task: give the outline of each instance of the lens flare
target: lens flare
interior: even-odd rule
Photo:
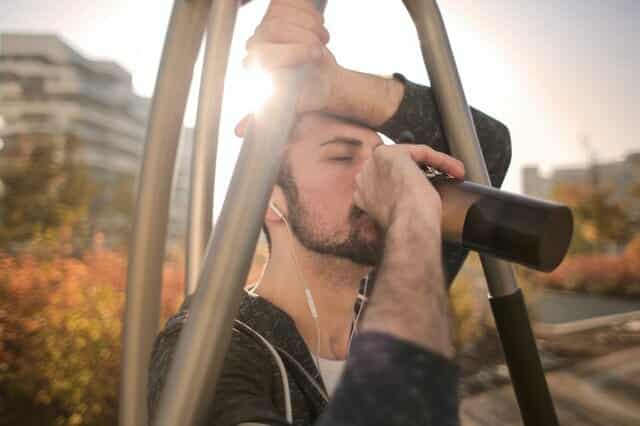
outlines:
[[[243,70],[241,77],[241,83],[245,112],[250,113],[258,112],[272,95],[274,90],[271,75],[262,69],[256,66],[251,66]]]

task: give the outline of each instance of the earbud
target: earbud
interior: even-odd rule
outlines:
[[[320,343],[320,336],[321,334],[319,316],[315,302],[311,291],[303,274],[297,259],[294,248],[292,248],[291,254],[304,287],[304,290],[308,308],[311,316],[314,321],[316,328],[316,338],[315,361],[317,371],[320,371],[320,366],[318,358]],[[291,232],[290,226],[285,216],[276,205],[273,201],[269,201],[269,206],[274,212],[279,217],[283,220],[287,228]]]
[[[270,201],[269,206],[281,219],[286,221],[286,219],[284,215],[275,204],[273,201]]]

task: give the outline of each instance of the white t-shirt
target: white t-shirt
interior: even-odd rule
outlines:
[[[343,371],[346,364],[346,360],[331,360],[322,358],[318,358],[320,370],[321,375],[328,394],[330,398],[333,394],[341,376]]]

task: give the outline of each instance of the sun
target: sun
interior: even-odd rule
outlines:
[[[243,68],[239,76],[238,86],[240,91],[240,98],[244,100],[242,108],[244,114],[249,114],[259,112],[266,102],[272,95],[274,91],[273,81],[270,74],[255,65],[251,67]]]

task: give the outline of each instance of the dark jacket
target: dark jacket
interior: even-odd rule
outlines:
[[[353,340],[346,369],[332,401],[331,409],[327,411],[327,399],[323,383],[304,340],[298,332],[292,319],[284,312],[263,298],[244,293],[237,319],[244,325],[235,324],[231,341],[218,382],[214,399],[206,423],[217,426],[233,426],[244,423],[261,423],[269,425],[286,425],[283,387],[279,370],[274,359],[265,346],[243,329],[246,324],[278,348],[286,367],[290,389],[294,425],[361,425],[381,424],[396,426],[419,424],[433,426],[457,425],[457,368],[450,361],[407,342],[379,333],[364,333]],[[149,414],[151,422],[157,409],[161,390],[167,375],[180,332],[188,318],[188,302],[178,314],[170,319],[155,343],[150,368]],[[357,392],[363,389],[367,389],[367,393]],[[371,399],[373,395],[384,396]]]
[[[245,295],[237,319],[255,330],[283,352],[290,384],[295,425],[324,424],[449,425],[457,424],[456,368],[449,361],[409,343],[379,333],[366,333],[354,339],[345,372],[332,401],[331,408],[318,420],[327,404],[322,381],[304,341],[288,315],[262,298]],[[274,359],[265,346],[236,324],[209,416],[210,424],[218,426],[234,425],[246,422],[258,422],[277,425],[285,424],[282,382]],[[437,108],[430,88],[411,83],[396,75],[406,85],[405,95],[396,113],[377,130],[396,141],[409,131],[416,143],[424,143],[445,153],[451,153],[440,125]],[[501,186],[511,157],[509,133],[503,124],[476,110],[471,110],[493,186]],[[156,340],[150,366],[149,413],[153,417],[180,331],[188,317],[188,305],[169,321]],[[469,251],[443,242],[443,263],[448,285],[452,282]],[[363,394],[354,390],[364,388],[371,389],[371,393]],[[301,373],[301,368],[313,377],[311,381]]]

